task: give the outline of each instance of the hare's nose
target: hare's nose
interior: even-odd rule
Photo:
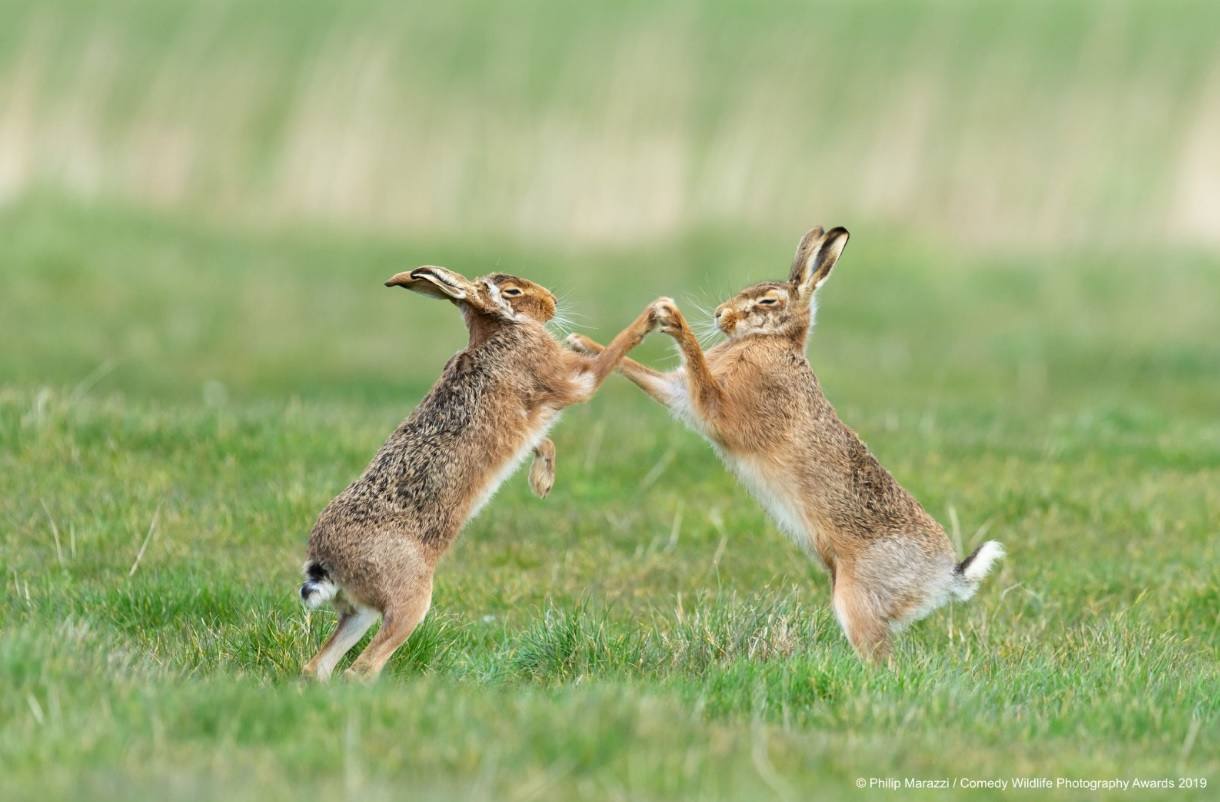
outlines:
[[[724,315],[726,310],[722,308],[716,310],[714,314],[715,319],[720,320]]]

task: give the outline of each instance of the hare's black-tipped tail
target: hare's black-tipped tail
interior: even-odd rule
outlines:
[[[995,562],[1005,556],[1005,550],[998,541],[987,541],[978,547],[954,568],[952,591],[958,599],[967,600],[975,594],[981,582],[991,570]]]
[[[300,589],[300,594],[303,604],[309,609],[316,609],[334,598],[338,591],[337,587],[326,569],[321,563],[311,560],[305,564],[304,569],[306,578]]]

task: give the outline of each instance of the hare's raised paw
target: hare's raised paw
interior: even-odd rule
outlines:
[[[534,451],[534,458],[528,475],[530,488],[538,498],[545,498],[554,486],[555,478],[555,449],[553,443],[550,439],[544,439]]]
[[[651,319],[657,329],[665,333],[674,333],[682,327],[682,317],[674,300],[668,297],[660,297],[650,306]]]

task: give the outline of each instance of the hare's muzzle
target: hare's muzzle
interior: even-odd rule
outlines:
[[[727,307],[721,307],[715,310],[714,317],[715,324],[720,330],[726,334],[730,333],[737,323],[736,316],[731,308]]]

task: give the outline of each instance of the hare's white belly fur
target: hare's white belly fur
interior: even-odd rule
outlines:
[[[783,479],[769,476],[763,468],[749,458],[732,455],[716,446],[716,451],[724,462],[769,514],[782,531],[786,534],[801,548],[814,554],[814,531],[802,512],[801,501],[785,488]]]
[[[711,435],[709,429],[693,408],[684,376],[678,375],[670,382],[671,399],[669,407],[674,416],[706,439],[722,461],[765,509],[783,532],[801,548],[814,554],[814,530],[803,514],[801,499],[787,488],[783,477],[769,476],[762,465],[746,456],[735,455],[724,450]]]

